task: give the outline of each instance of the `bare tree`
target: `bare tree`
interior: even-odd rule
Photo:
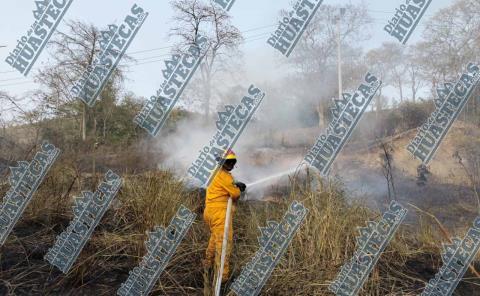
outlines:
[[[28,109],[24,107],[24,102],[27,98],[25,97],[19,98],[10,95],[4,91],[0,91],[0,124],[2,124],[3,135],[1,138],[10,138],[15,145],[21,145],[28,148],[24,151],[19,153],[24,157],[27,158],[33,150],[39,143],[42,125],[42,120],[46,117],[41,110],[34,108]],[[13,129],[14,132],[8,135],[7,126],[13,126],[16,125],[19,129]],[[1,116],[6,113],[9,115]],[[4,117],[8,116],[10,118],[8,119]],[[17,134],[18,130],[22,131]]]
[[[417,46],[417,53],[420,57],[418,60],[426,77],[429,77],[430,86],[434,97],[438,83],[442,83],[447,80],[452,80],[456,79],[459,73],[463,71],[467,63],[473,61],[478,61],[480,58],[480,53],[478,49],[480,45],[480,2],[477,0],[458,0],[448,7],[441,10],[437,13],[426,23],[422,38],[426,41],[420,42]],[[474,105],[478,102],[476,100],[472,100]]]
[[[238,29],[231,24],[231,17],[221,8],[211,2],[207,3],[197,0],[172,0],[171,4],[174,10],[174,26],[169,33],[170,37],[177,38],[179,43],[177,50],[188,45],[194,44],[199,35],[205,36],[210,46],[205,54],[203,62],[200,67],[201,71],[201,82],[204,92],[204,108],[205,118],[208,119],[212,97],[212,81],[214,76],[225,71],[227,61],[238,53],[238,48],[243,40],[241,33]]]
[[[389,61],[389,57],[386,52],[380,49],[372,49],[366,54],[365,58],[370,70],[375,73],[382,82],[375,96],[375,112],[377,119],[380,112],[385,104],[386,99],[383,93],[383,89],[389,85],[388,76],[389,78],[389,66],[388,68]]]
[[[101,51],[100,45],[101,37],[101,31],[93,25],[84,23],[79,21],[68,21],[66,24],[67,30],[64,32],[58,32],[49,45],[53,52],[51,56],[52,61],[49,65],[40,71],[36,78],[45,87],[46,91],[38,96],[41,106],[57,115],[72,117],[76,118],[77,114],[81,113],[81,119],[80,128],[82,141],[85,141],[87,137],[87,124],[89,113],[91,113],[92,121],[96,122],[95,110],[96,106],[90,111],[86,104],[72,96],[70,90],[73,85],[87,68],[92,65],[95,58]],[[121,67],[117,67],[115,71],[113,72],[109,82],[100,95],[101,99],[97,105],[102,104],[104,96],[109,96],[108,93],[120,86],[124,79],[123,71]],[[124,55],[122,59],[131,59]]]
[[[93,25],[77,21],[67,21],[66,26],[66,31],[58,32],[56,36],[50,43],[50,47],[53,51],[51,57],[52,61],[43,69],[39,73],[35,78],[44,86],[45,92],[38,94],[39,108],[52,112],[54,116],[75,118],[78,124],[78,114],[81,114],[80,125],[81,139],[91,154],[93,184],[96,180],[96,158],[95,154],[99,144],[97,129],[100,117],[103,127],[103,136],[105,136],[106,124],[116,100],[117,95],[125,78],[122,66],[117,66],[99,95],[99,102],[90,108],[83,102],[69,92],[74,84],[82,75],[88,67],[92,66],[97,56],[101,53],[102,31]],[[128,56],[124,55],[121,61],[132,60]],[[91,132],[87,134],[87,127]]]
[[[400,103],[404,102],[406,97],[405,89],[410,89],[412,99],[415,103],[419,90],[425,86],[425,80],[430,79],[421,66],[425,58],[422,54],[422,45],[411,46],[407,48],[397,43],[385,42],[379,48],[373,49],[367,53],[366,58],[369,65],[375,72],[382,77],[382,85],[376,97],[377,101],[382,95],[382,88],[391,85],[397,89]],[[376,103],[380,103],[378,100]]]
[[[27,112],[17,103],[17,99],[11,96],[5,92],[4,91],[0,91],[0,116],[6,112],[19,112],[22,114],[26,114]]]
[[[337,71],[337,43],[338,33],[336,20],[339,14],[340,6],[322,5],[305,30],[297,46],[287,61],[296,72],[293,79],[298,81],[297,96],[305,102],[311,102],[315,107],[318,114],[320,128],[325,125],[325,111],[332,97],[338,97],[338,83],[332,79]],[[361,77],[366,69],[361,58],[361,50],[354,45],[356,41],[364,40],[367,36],[364,29],[372,21],[363,3],[358,5],[345,5],[345,14],[341,17],[340,35],[343,60],[342,66],[344,90],[350,87],[355,87],[358,82],[358,77]],[[282,16],[286,13],[282,11]]]
[[[381,49],[388,58],[388,67],[390,70],[390,81],[393,86],[397,88],[399,95],[400,103],[404,101],[404,86],[406,82],[405,76],[406,70],[407,72],[405,61],[406,58],[405,53],[405,47],[397,43],[387,42],[382,44]]]
[[[420,50],[414,46],[409,46],[406,55],[405,63],[406,71],[408,75],[408,82],[410,86],[411,92],[412,100],[415,104],[416,100],[418,91],[426,85],[425,81],[425,77],[422,73],[421,62],[421,55],[419,55]]]

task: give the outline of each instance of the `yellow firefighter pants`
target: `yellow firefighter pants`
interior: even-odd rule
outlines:
[[[210,237],[206,252],[206,260],[211,263],[215,262],[215,270],[217,271],[220,267],[222,247],[226,214],[226,208],[222,208],[206,207],[204,213],[204,219],[210,230]],[[232,210],[230,218],[227,248],[222,277],[222,281],[227,281],[229,274],[229,257],[231,253],[233,241],[233,220],[234,208],[232,205]]]

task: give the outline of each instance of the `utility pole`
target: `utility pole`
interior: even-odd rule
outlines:
[[[345,13],[346,9],[344,8],[339,8],[339,13],[336,18],[337,28],[337,59],[338,79],[338,99],[341,100],[342,98],[342,92],[343,88],[342,83],[342,66],[341,45],[341,19]]]

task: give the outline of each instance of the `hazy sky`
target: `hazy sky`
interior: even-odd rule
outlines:
[[[130,46],[128,52],[139,61],[129,68],[128,77],[126,88],[142,96],[148,97],[154,93],[162,81],[161,72],[163,65],[163,60],[169,53],[169,44],[167,37],[172,16],[172,10],[168,0],[139,0],[135,1],[125,0],[74,0],[64,19],[74,19],[90,22],[101,28],[105,28],[108,23],[120,23],[128,13],[131,6],[136,3],[149,12],[149,16]],[[233,16],[233,23],[244,33],[245,43],[242,47],[244,54],[244,64],[249,80],[253,83],[257,81],[263,81],[266,77],[278,75],[278,64],[282,59],[273,48],[266,44],[269,34],[275,30],[279,11],[291,7],[291,0],[237,0],[229,13]],[[27,91],[35,89],[36,84],[31,80],[36,71],[47,59],[49,54],[47,50],[43,51],[28,77],[24,77],[4,62],[5,57],[16,45],[16,40],[26,33],[27,29],[31,26],[34,20],[32,13],[34,6],[34,0],[2,0],[2,8],[0,12],[0,46],[7,45],[0,49],[0,90],[4,90],[13,95],[20,95]],[[394,11],[404,0],[369,0],[365,2],[374,21],[371,31],[372,37],[364,46],[368,48],[376,47],[385,41],[395,41],[383,31],[383,27],[389,19],[393,17]],[[434,0],[431,4],[427,12],[409,41],[410,44],[420,39],[425,20],[440,9],[452,4],[455,0]],[[335,5],[361,2],[361,0],[354,1],[324,0],[323,4]],[[64,29],[62,22],[57,29]]]

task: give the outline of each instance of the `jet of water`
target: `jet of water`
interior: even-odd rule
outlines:
[[[293,173],[297,170],[297,167],[291,169],[263,178],[252,183],[247,184],[247,188],[251,188],[260,184],[268,183],[268,182],[279,178],[286,175]]]

